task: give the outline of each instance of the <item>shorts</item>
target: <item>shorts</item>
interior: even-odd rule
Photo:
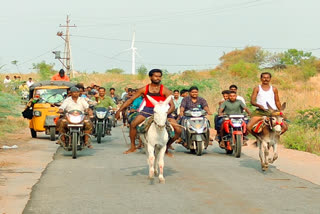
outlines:
[[[147,118],[153,115],[154,113],[153,109],[155,108],[151,107],[146,107],[146,106],[141,110],[143,111],[140,111],[139,115],[141,115],[145,117],[146,118]],[[171,118],[175,119],[174,118],[171,114],[167,116],[167,118]]]

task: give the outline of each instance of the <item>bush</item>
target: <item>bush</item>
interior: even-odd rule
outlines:
[[[106,73],[115,74],[121,74],[125,72],[123,69],[117,68],[112,68],[114,69],[110,69],[106,70]]]
[[[257,78],[258,73],[258,69],[259,70],[257,65],[253,63],[249,63],[242,60],[241,59],[238,63],[231,65],[229,69],[232,74],[236,76],[238,76],[242,78],[253,78],[251,79]]]
[[[320,108],[312,108],[314,109],[310,109],[302,110],[298,111],[297,120],[296,119],[297,124],[311,128],[316,129],[320,128]]]
[[[146,67],[143,65],[141,65],[138,69],[137,71],[138,75],[138,79],[141,80],[145,79],[147,76],[148,71]]]
[[[43,62],[37,64],[33,64],[33,68],[36,69],[37,69],[37,73],[38,73],[40,77],[40,81],[49,80],[50,80],[52,76],[56,73],[58,72],[53,69],[54,65],[55,64],[46,64],[45,61],[41,61]]]

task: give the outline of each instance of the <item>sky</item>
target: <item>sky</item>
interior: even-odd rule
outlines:
[[[55,64],[54,68],[59,70],[63,66],[55,59],[52,51],[64,51],[64,41],[55,34],[65,29],[58,26],[65,23],[67,15],[77,27],[70,29],[72,54],[72,63],[75,70],[89,72],[102,72],[112,68],[123,68],[127,74],[131,72],[131,41],[134,30],[136,35],[135,47],[137,47],[136,68],[144,64],[148,69],[157,68],[166,69],[170,72],[179,72],[192,69],[210,69],[219,64],[219,58],[224,54],[237,48],[241,49],[247,46],[255,45],[271,52],[282,52],[290,48],[294,48],[312,52],[314,56],[320,57],[320,44],[319,40],[320,30],[318,23],[320,19],[320,2],[316,0],[201,0],[194,1],[188,0],[121,0],[113,1],[93,0],[89,1],[63,0],[50,1],[46,0],[1,0],[0,24],[1,28],[0,43],[0,73],[25,73],[34,72],[33,63],[38,63],[42,61]],[[17,66],[12,64],[13,59],[18,61]]]

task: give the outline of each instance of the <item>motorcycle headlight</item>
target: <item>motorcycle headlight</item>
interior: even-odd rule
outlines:
[[[102,112],[98,112],[97,110],[96,114],[97,118],[102,119],[104,119],[106,115],[107,112],[106,111],[104,112],[100,111]]]
[[[195,112],[191,112],[191,115],[194,117],[200,117],[201,116],[201,112],[199,111],[193,111]]]
[[[79,115],[75,116],[73,115],[69,115],[69,117],[68,117],[70,122],[76,124],[82,122],[82,121],[84,117],[83,115]]]
[[[41,112],[39,111],[34,111],[34,116],[40,117],[41,116]]]
[[[242,120],[236,119],[232,119],[231,122],[232,123],[234,127],[241,127],[242,125]]]

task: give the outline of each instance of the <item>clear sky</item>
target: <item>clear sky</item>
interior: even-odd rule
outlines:
[[[103,72],[107,69],[118,67],[123,69],[129,74],[131,70],[131,52],[123,50],[130,48],[133,30],[136,30],[136,47],[139,54],[137,58],[137,67],[143,63],[148,69],[155,68],[164,68],[171,72],[175,72],[191,69],[203,69],[215,67],[219,62],[219,57],[235,48],[242,48],[248,45],[255,45],[260,46],[271,52],[279,52],[291,48],[303,49],[307,51],[311,50],[315,56],[320,57],[320,44],[319,40],[320,30],[318,26],[320,18],[320,1],[316,0],[218,0],[163,0],[159,1],[151,0],[120,0],[114,1],[92,0],[88,1],[70,0],[1,0],[0,24],[1,28],[0,43],[0,66],[4,65],[0,72],[17,72],[16,66],[12,65],[10,61],[17,60],[21,72],[32,72],[32,63],[40,62],[44,60],[48,63],[55,63],[55,69],[61,69],[60,63],[54,59],[53,50],[63,50],[63,40],[56,36],[56,32],[65,29],[59,28],[59,24],[65,24],[66,15],[70,15],[71,23],[78,27],[71,29],[71,41],[74,70],[90,72],[94,71]]]

